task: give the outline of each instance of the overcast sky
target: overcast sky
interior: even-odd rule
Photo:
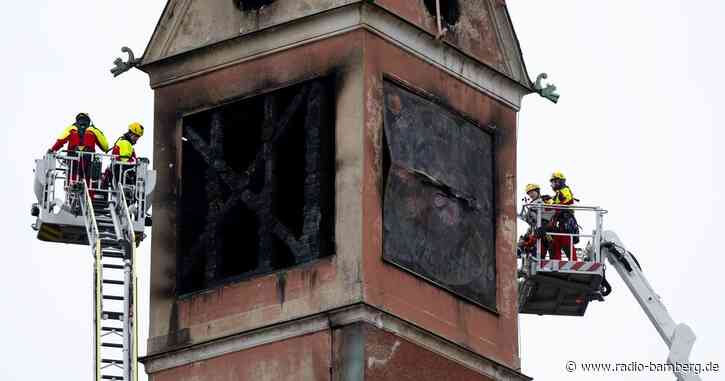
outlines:
[[[35,202],[32,188],[34,159],[42,155],[79,111],[87,112],[112,142],[135,120],[150,128],[153,124],[153,99],[147,75],[137,70],[114,79],[109,72],[114,58],[121,55],[120,48],[125,44],[141,55],[165,4],[163,0],[126,0],[122,2],[96,1],[19,1],[6,6],[0,16],[0,50],[4,53],[0,66],[4,90],[0,96],[0,113],[4,118],[4,138],[0,144],[4,159],[0,164],[0,172],[5,180],[0,188],[5,214],[0,223],[4,247],[0,289],[3,296],[0,318],[0,381],[59,380],[88,380],[92,378],[92,258],[88,247],[45,243],[37,240],[30,226],[33,221],[29,213],[30,204]],[[140,344],[143,354],[148,330],[148,277],[150,240],[140,246],[138,270],[140,275],[139,304],[141,317]],[[135,148],[139,154],[150,156],[152,148],[150,130]]]
[[[533,94],[525,98],[519,120],[518,188],[531,181],[545,184],[552,170],[564,171],[578,199],[609,209],[605,227],[616,231],[639,261],[676,321],[690,323],[698,337],[692,354],[695,362],[714,361],[725,367],[723,316],[722,271],[725,267],[722,239],[724,209],[722,199],[724,150],[716,145],[723,140],[723,99],[725,56],[721,47],[725,2],[645,1],[507,1],[531,77],[545,70],[562,94],[557,106]],[[114,80],[108,71],[125,44],[141,55],[166,1],[159,0],[127,0],[123,2],[89,1],[16,1],[0,15],[2,92],[0,110],[5,118],[5,138],[0,144],[5,159],[0,164],[4,187],[0,187],[6,218],[0,219],[4,251],[0,291],[5,298],[0,319],[0,381],[52,379],[86,380],[92,370],[92,287],[91,256],[87,247],[47,244],[36,240],[31,225],[33,164],[80,111],[87,112],[112,141],[133,121],[153,125],[153,101],[146,74],[134,70]],[[520,339],[524,373],[540,380],[673,380],[671,374],[568,374],[564,367],[566,360],[589,362],[665,362],[667,348],[613,270],[608,274],[614,290],[605,303],[592,303],[584,318],[521,316]],[[144,354],[147,325],[149,240],[139,251],[141,347]],[[150,132],[136,147],[141,155],[151,155]],[[704,380],[721,379],[720,375],[703,375]]]
[[[725,262],[722,244],[725,212],[722,196],[725,177],[720,166],[725,162],[725,151],[718,145],[725,141],[723,99],[725,56],[723,49],[725,1],[538,1],[508,0],[509,7],[531,78],[544,70],[559,88],[562,97],[556,106],[534,95],[526,97],[519,117],[518,180],[520,189],[529,180],[546,185],[549,173],[556,169],[564,171],[574,192],[583,204],[596,204],[609,210],[604,226],[615,231],[638,258],[649,281],[662,298],[676,322],[688,322],[699,337],[692,352],[694,362],[713,361],[725,366],[723,317],[722,272]],[[665,362],[668,350],[613,268],[607,276],[614,290],[604,303],[591,303],[585,318],[521,316],[520,338],[524,372],[541,380],[673,380],[671,374],[566,374],[565,361]],[[703,380],[725,379],[725,369],[718,375],[703,375]]]

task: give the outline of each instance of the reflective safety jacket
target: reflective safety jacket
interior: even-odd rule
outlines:
[[[118,139],[114,145],[112,152],[115,159],[125,162],[134,162],[136,158],[135,151],[133,143],[127,139],[125,135]]]
[[[552,200],[552,204],[557,205],[569,205],[573,204],[575,200],[572,193],[570,188],[567,186],[565,186],[558,190],[557,190],[555,195]]]
[[[109,148],[107,140],[103,132],[98,129],[94,126],[89,126],[85,131],[82,137],[77,126],[74,124],[65,129],[56,142],[50,149],[57,152],[60,149],[68,142],[68,151],[74,151],[95,152],[95,147],[98,146],[103,152],[107,152]]]

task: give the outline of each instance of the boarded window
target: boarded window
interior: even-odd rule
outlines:
[[[438,104],[389,82],[385,82],[385,153],[383,159],[384,167],[384,259],[465,298],[488,308],[495,309],[496,293],[493,137],[482,129]]]
[[[178,293],[183,294],[216,286],[222,283],[300,264],[333,253],[334,183],[334,117],[331,105],[332,85],[329,80],[319,79],[194,114],[183,119],[182,173],[179,203],[178,268]]]

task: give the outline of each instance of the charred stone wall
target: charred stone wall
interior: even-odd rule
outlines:
[[[365,302],[398,316],[402,316],[429,331],[447,338],[477,353],[514,368],[519,366],[517,343],[517,288],[515,272],[515,179],[516,111],[425,63],[373,34],[366,34],[366,124],[365,139],[366,155],[363,204]],[[395,188],[404,192],[390,192]]]
[[[154,208],[150,293],[151,297],[149,352],[155,354],[343,306],[360,301],[360,187],[362,147],[359,136],[363,124],[360,96],[362,92],[362,32],[352,32],[182,80],[157,88],[155,97],[154,160],[159,173]]]
[[[226,338],[267,328],[356,304],[368,305],[421,327],[421,335],[444,338],[467,351],[516,370],[519,365],[516,333],[515,232],[515,172],[516,112],[526,88],[475,60],[419,29],[433,23],[423,1],[378,0],[332,10],[274,28],[243,36],[146,65],[156,89],[155,162],[159,171],[153,243],[149,353],[166,361]],[[194,31],[177,46],[199,46],[206,31],[194,27],[198,15],[214,15],[198,2],[186,1],[189,16],[180,22]],[[301,2],[276,1],[256,12],[261,17],[294,5],[356,3],[352,0],[312,0]],[[476,1],[460,0],[460,18],[448,39],[465,23],[478,17],[468,12]],[[310,115],[330,115],[336,132],[328,134],[308,121]],[[334,204],[325,204],[325,181],[333,182]],[[333,252],[324,249],[334,233],[335,255],[310,261]],[[334,229],[324,221],[325,205],[334,217]],[[325,82],[311,79],[334,76],[333,91]],[[474,40],[494,50],[499,49],[474,35]],[[334,149],[325,150],[324,139],[334,140]],[[497,126],[495,142],[487,125]],[[175,36],[167,44],[174,52]],[[238,36],[240,25],[230,23]]]

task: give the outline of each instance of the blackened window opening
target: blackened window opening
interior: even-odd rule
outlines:
[[[269,5],[276,0],[233,0],[236,6],[243,11],[247,11],[256,10],[264,6]]]
[[[318,79],[185,117],[183,121],[182,171],[178,226],[178,294],[185,294],[217,286],[226,282],[275,271],[332,254],[334,231],[334,141],[333,88],[331,79]]]
[[[441,23],[449,27],[454,26],[458,21],[460,17],[460,8],[458,0],[440,0]],[[432,15],[433,19],[437,17],[436,0],[424,0],[424,4],[427,10]]]

